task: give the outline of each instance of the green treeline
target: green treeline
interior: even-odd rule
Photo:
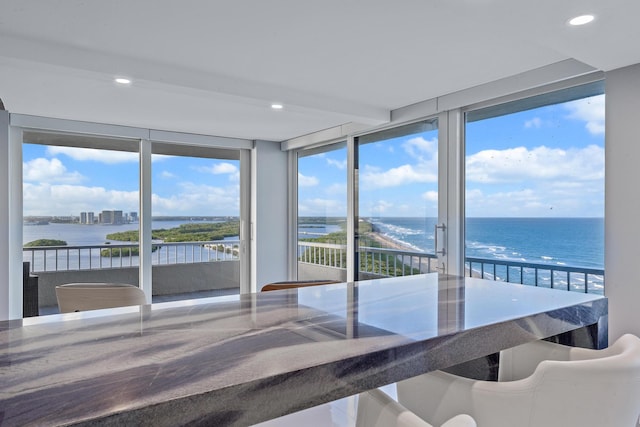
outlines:
[[[37,239],[39,240],[32,241],[25,244],[24,243],[24,247],[29,247],[50,246],[67,246],[67,242],[62,240],[50,239]]]
[[[167,229],[152,230],[152,240],[161,240],[165,242],[187,242],[204,241],[221,240],[227,237],[239,236],[239,221],[227,221],[229,222],[211,223],[193,223],[183,224],[178,227]],[[106,238],[110,240],[137,242],[139,241],[139,230],[132,230],[130,231],[107,234]]]
[[[102,249],[100,253],[102,257],[117,257],[138,256],[139,254],[139,247],[133,247],[129,248],[125,247],[123,248],[110,248]],[[159,245],[152,245],[152,253],[162,247]]]

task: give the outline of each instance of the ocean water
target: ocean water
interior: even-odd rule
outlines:
[[[135,223],[115,225],[106,225],[98,224],[92,225],[52,223],[45,225],[25,225],[23,228],[23,243],[27,243],[39,239],[54,239],[66,241],[69,246],[92,245],[101,245],[109,241],[106,236],[111,233],[120,232],[139,229],[139,224]],[[187,221],[152,221],[152,229],[168,229],[177,227],[182,224],[187,223]],[[125,243],[127,242],[110,241],[112,243]]]
[[[490,259],[602,269],[604,265],[604,218],[468,218],[466,224],[466,256]],[[107,233],[137,229],[139,224],[109,225],[48,224],[23,226],[23,239],[24,243],[43,238],[65,240],[70,245],[97,245],[105,243]],[[418,251],[434,253],[434,234],[435,218],[376,218],[370,220],[381,233]],[[299,233],[300,237],[315,237],[340,230],[340,226],[335,224],[305,224],[303,219],[300,224]],[[153,221],[152,229],[176,227],[185,222],[177,221]]]
[[[64,240],[68,246],[101,246],[105,244],[128,244],[128,242],[110,240],[105,237],[111,233],[120,232],[139,229],[139,224],[135,223],[116,225],[91,225],[52,223],[44,225],[23,225],[23,244],[40,239],[51,239]],[[23,252],[23,260],[31,262],[33,271],[50,271],[70,269],[105,268],[140,265],[138,256],[124,257],[102,257],[99,250],[89,251],[85,249],[79,252],[74,250],[68,252],[63,250],[59,251],[49,251]],[[202,260],[217,259],[224,256],[214,248],[203,248],[196,244],[192,247],[188,245],[168,246],[161,246],[152,256],[152,263],[157,264],[163,264],[177,262],[188,262]],[[170,229],[190,221],[152,221],[152,229]],[[238,236],[223,239],[226,240],[237,240]]]
[[[489,259],[602,269],[604,268],[604,218],[467,218],[466,223],[466,256]],[[371,220],[381,233],[392,239],[418,250],[430,253],[434,252],[434,234],[435,218],[376,218]]]

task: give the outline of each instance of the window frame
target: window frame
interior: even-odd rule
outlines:
[[[232,157],[240,160],[240,216],[241,223],[240,236],[242,253],[240,271],[240,293],[250,293],[250,259],[248,239],[250,238],[250,203],[251,199],[249,182],[250,176],[250,152],[254,146],[253,141],[233,138],[228,138],[96,123],[17,114],[11,114],[9,118],[9,139],[8,150],[12,158],[11,164],[18,165],[10,171],[9,188],[13,195],[10,205],[9,229],[13,230],[8,243],[9,255],[9,284],[7,306],[7,319],[22,318],[22,272],[22,218],[23,214],[22,191],[23,186],[22,173],[22,146],[25,135],[55,135],[59,138],[54,145],[69,146],[77,146],[82,139],[93,139],[98,145],[93,148],[110,149],[113,143],[118,151],[138,152],[140,157],[139,166],[139,210],[140,232],[139,286],[145,293],[145,297],[150,304],[152,295],[151,232],[151,157],[155,147],[173,147],[177,150],[184,150],[196,153],[208,153],[208,157],[228,154],[230,150],[236,153]]]

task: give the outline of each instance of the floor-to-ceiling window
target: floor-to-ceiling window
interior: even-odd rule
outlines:
[[[239,150],[227,150],[153,143],[151,189],[152,229],[153,301],[181,299],[239,293],[240,287],[240,160]]]
[[[152,302],[232,293],[245,292],[250,282],[246,241],[249,235],[249,157],[250,141],[131,128],[20,116],[21,124],[28,123],[27,128],[15,127],[16,145],[21,146],[23,240],[22,257],[24,261],[24,316],[48,314],[58,312],[55,287],[60,284],[82,282],[124,283],[141,287]],[[56,130],[38,131],[39,123]]]
[[[315,149],[298,151],[297,174],[297,202],[298,224],[297,241],[298,251],[297,276],[299,280],[331,279],[336,280],[346,280],[347,208],[347,151],[345,141]]]
[[[363,280],[379,277],[398,276],[435,271],[438,207],[438,124],[436,118],[357,137],[355,141],[356,158],[355,167],[357,171],[356,185],[357,189],[356,262],[357,280]]]
[[[24,286],[25,316],[57,312],[55,285],[73,282],[115,282],[138,285],[138,259],[139,247],[136,239],[124,240],[119,237],[123,234],[138,234],[139,188],[138,172],[139,168],[138,141],[35,132],[23,132],[23,254],[25,280],[37,280],[37,284]]]
[[[465,138],[466,224],[466,266],[469,274],[507,281],[586,292],[603,292],[604,246],[604,98],[602,82],[591,84],[468,112],[466,116]]]

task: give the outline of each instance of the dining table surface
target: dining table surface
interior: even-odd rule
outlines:
[[[590,328],[596,331],[594,347],[606,346],[608,304],[605,296],[433,273],[283,290],[35,317],[0,322],[0,426],[98,425],[111,426],[134,425],[171,426],[186,425],[247,426],[435,370],[452,367],[519,344]]]

